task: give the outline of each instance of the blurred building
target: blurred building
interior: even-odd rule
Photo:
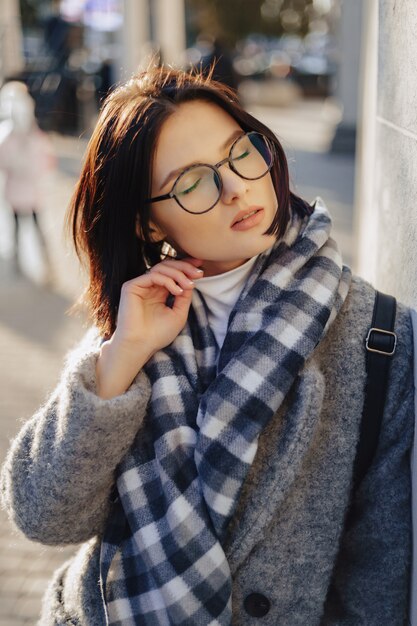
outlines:
[[[323,98],[334,94],[342,105],[343,118],[333,143],[334,151],[353,150],[355,144],[357,109],[357,78],[359,70],[360,31],[363,0],[305,0],[282,2],[278,0],[231,0],[226,3],[214,3],[209,0],[39,0],[35,2],[23,3],[25,68],[22,72],[22,54],[8,54],[12,61],[3,77],[24,80],[36,102],[36,114],[43,129],[76,134],[91,130],[99,106],[110,88],[152,61],[183,67],[205,67],[216,58],[218,67],[216,75],[235,87],[242,85],[241,93],[243,100],[271,106],[287,106],[300,98]],[[19,0],[2,0],[0,12],[13,14],[16,36],[12,37],[14,48],[21,51],[22,47],[17,9]],[[212,50],[204,49],[202,42],[214,41]],[[240,19],[236,21],[236,10],[240,7]],[[28,6],[32,22],[28,25]],[[13,29],[7,28],[9,40]]]
[[[20,5],[18,0],[0,0],[0,85],[9,80],[20,80],[26,84],[36,103],[36,115],[42,129],[72,134],[91,130],[101,101],[113,86],[150,62],[151,58],[174,65],[182,65],[186,45],[184,0],[41,0]],[[23,20],[19,19],[21,9]]]

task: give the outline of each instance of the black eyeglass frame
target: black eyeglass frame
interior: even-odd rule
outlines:
[[[256,131],[249,131],[236,138],[232,144],[229,151],[229,156],[214,165],[203,163],[196,163],[184,169],[177,177],[168,193],[145,200],[146,203],[157,202],[170,199],[174,199],[182,209],[191,214],[198,215],[206,213],[214,208],[219,201],[221,197],[223,189],[223,180],[219,168],[227,162],[231,170],[242,179],[249,180],[258,180],[262,178],[271,170],[274,160],[274,151],[273,146],[269,138],[262,134]],[[212,169],[216,176],[218,181],[218,199],[209,208],[199,212],[192,211],[183,206],[173,191],[178,181],[184,174],[192,169],[203,166]],[[244,137],[250,135],[257,135],[261,136],[270,152],[271,156],[271,162],[266,171],[260,176],[253,178],[246,177],[239,173],[233,164],[233,160],[231,154],[236,144]]]

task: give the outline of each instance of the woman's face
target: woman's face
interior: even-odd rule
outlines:
[[[264,177],[257,180],[245,180],[232,171],[226,163],[220,167],[223,184],[222,194],[217,204],[208,213],[190,214],[183,210],[174,198],[153,203],[151,207],[152,226],[157,230],[157,239],[163,238],[173,246],[179,254],[202,259],[205,276],[222,273],[237,267],[247,260],[271,247],[277,238],[273,235],[265,235],[274,218],[277,208],[277,199],[269,171]],[[163,124],[156,147],[152,181],[152,197],[168,193],[180,172],[193,163],[215,164],[228,156],[230,148],[239,133],[243,133],[238,123],[221,108],[205,101],[195,101],[181,104],[176,111]],[[246,222],[245,227],[234,225],[237,215],[242,216],[257,209],[256,218]]]

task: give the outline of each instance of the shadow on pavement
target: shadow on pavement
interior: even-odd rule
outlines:
[[[68,323],[68,317],[73,318],[75,325],[80,326],[80,317],[67,314],[74,302],[51,290],[36,284],[22,274],[14,275],[11,267],[7,261],[0,259],[0,278],[2,285],[0,303],[0,325],[9,331],[16,333],[20,336],[45,347],[55,344],[64,322]]]

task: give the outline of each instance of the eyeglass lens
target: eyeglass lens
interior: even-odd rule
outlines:
[[[196,165],[185,171],[178,179],[173,190],[175,196],[183,208],[194,213],[202,213],[213,207],[219,201],[221,185],[219,175],[214,167],[206,165]],[[272,164],[272,156],[271,149],[265,137],[257,132],[251,132],[244,135],[233,145],[230,155],[232,169],[243,178],[250,180],[255,180],[267,174]]]

